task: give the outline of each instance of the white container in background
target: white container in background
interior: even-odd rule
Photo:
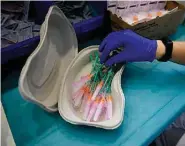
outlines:
[[[164,1],[160,0],[159,0],[157,5],[157,9],[162,10],[165,8],[167,1],[162,0]]]
[[[107,10],[113,13],[114,15],[116,13],[117,1],[113,0],[109,0],[108,2],[107,0]]]
[[[118,17],[123,17],[128,14],[129,8],[128,10],[129,6],[129,3],[131,2],[125,1],[117,1],[117,5],[116,14]]]

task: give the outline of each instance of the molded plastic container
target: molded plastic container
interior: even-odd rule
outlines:
[[[102,121],[98,122],[91,122],[83,121],[76,112],[73,108],[70,101],[72,94],[71,90],[72,88],[72,83],[76,80],[82,75],[88,74],[90,72],[91,64],[89,60],[89,55],[93,52],[98,50],[98,46],[91,46],[84,49],[78,53],[78,49],[77,40],[74,29],[68,20],[60,9],[56,6],[52,6],[49,10],[44,22],[42,25],[40,33],[41,35],[40,43],[33,53],[28,58],[23,68],[20,76],[19,85],[19,89],[21,94],[25,99],[37,104],[41,107],[48,111],[53,112],[58,110],[62,118],[68,122],[73,124],[84,125],[99,127],[106,129],[114,129],[118,127],[121,123],[123,119],[125,102],[124,96],[123,92],[121,88],[121,76],[123,68],[117,72],[113,79],[111,86],[112,92],[111,92],[113,99],[113,116],[111,120]]]

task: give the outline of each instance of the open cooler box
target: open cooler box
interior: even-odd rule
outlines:
[[[87,20],[74,24],[73,26],[75,30],[78,40],[88,39],[88,35],[89,37],[93,31],[94,31],[102,25],[103,19],[103,13],[102,8],[106,8],[106,2],[96,2],[90,1],[92,2],[88,2],[90,7],[93,9],[95,15],[98,15]],[[1,52],[2,56],[1,62],[2,64],[6,63],[10,60],[16,59],[18,57],[30,54],[32,52],[39,42],[40,38],[38,37],[34,37],[32,38],[4,48],[1,48]],[[54,4],[54,2],[50,1],[34,1],[36,2],[32,2],[34,6],[35,10],[36,23],[38,24],[42,24],[45,18],[45,16],[50,6]],[[101,8],[99,6],[101,5]]]
[[[108,120],[95,122],[93,121],[86,121],[81,119],[80,116],[72,106],[72,102],[71,100],[72,94],[71,90],[73,82],[79,80],[81,76],[84,76],[90,73],[92,67],[92,63],[89,59],[90,54],[98,50],[98,46],[90,46],[84,49],[78,53],[78,47],[77,40],[74,29],[62,11],[56,6],[51,6],[49,10],[41,27],[40,36],[40,41],[37,47],[34,51],[28,58],[23,68],[20,76],[19,85],[19,89],[21,94],[25,99],[30,101],[38,105],[44,109],[48,111],[53,112],[58,110],[62,118],[68,122],[73,124],[94,126],[103,128],[108,129],[114,129],[118,127],[122,122],[124,114],[124,104],[125,106],[124,96],[123,92],[121,88],[121,76],[123,68],[118,71],[114,77],[111,84],[111,94],[113,98],[113,111],[112,118]]]

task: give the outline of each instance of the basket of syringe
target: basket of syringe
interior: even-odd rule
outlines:
[[[160,39],[168,36],[176,31],[178,25],[181,24],[184,17],[185,11],[185,7],[177,2],[178,1],[164,1],[159,0],[155,1],[114,1],[114,4],[110,3],[110,1],[108,1],[108,6],[107,8],[110,13],[109,13],[111,26],[112,30],[117,31],[124,29],[130,29],[134,31],[140,35],[146,37],[150,39]]]
[[[163,1],[157,0],[159,1],[112,1],[114,2],[108,1],[108,5],[107,9],[113,13],[111,14],[115,14],[124,21],[130,25],[135,25],[139,23],[145,22],[157,18],[155,17],[160,17],[169,13],[172,11],[165,9],[165,7],[167,3],[167,1]],[[176,5],[175,10],[177,10],[178,9]],[[114,4],[111,3],[115,2],[114,3]],[[174,9],[173,10],[174,12]]]

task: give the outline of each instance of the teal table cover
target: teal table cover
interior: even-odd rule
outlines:
[[[2,83],[2,103],[15,141],[18,146],[74,146],[104,146],[102,145],[111,146],[144,146],[150,143],[171,123],[185,110],[185,66],[176,64],[171,62],[161,63],[155,61],[152,63],[145,62],[141,63],[128,63],[122,76],[122,86],[125,96],[126,104],[123,124],[118,128],[110,131],[86,126],[78,126],[72,125],[66,122],[60,117],[58,113],[48,113],[35,105],[22,99],[17,87],[20,70],[12,72]],[[170,37],[174,40],[185,40],[185,26],[179,26],[176,34]]]

